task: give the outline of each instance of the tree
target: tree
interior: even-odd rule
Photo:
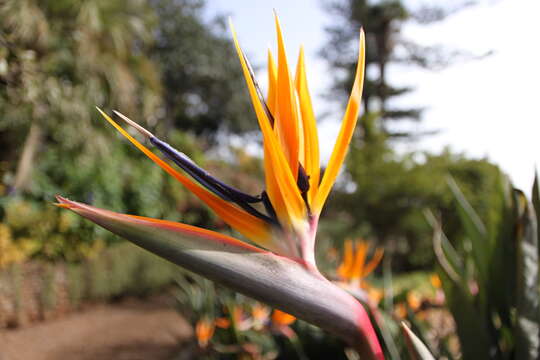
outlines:
[[[423,24],[428,24],[438,21],[470,4],[470,2],[459,2],[450,7],[423,7],[413,10],[402,0],[338,0],[325,3],[327,8],[338,20],[333,23],[337,24],[326,29],[329,39],[321,53],[335,71],[335,76],[333,98],[345,99],[352,84],[356,61],[353,50],[357,40],[359,27],[363,27],[366,33],[366,76],[363,97],[363,108],[366,113],[377,112],[381,119],[376,125],[392,137],[410,138],[417,134],[406,131],[398,131],[395,126],[390,126],[389,122],[406,121],[419,121],[421,117],[421,108],[413,107],[399,107],[393,104],[393,100],[414,90],[410,87],[400,87],[393,85],[387,75],[390,65],[414,65],[426,68],[439,68],[460,57],[471,57],[463,52],[449,51],[437,46],[425,47],[403,37],[401,31],[405,23],[413,21]]]
[[[156,71],[143,52],[150,39],[150,30],[153,20],[148,11],[144,2],[121,0],[110,1],[96,0],[82,2],[70,0],[53,1],[21,0],[5,0],[0,7],[0,17],[5,20],[0,24],[0,40],[2,44],[0,81],[5,85],[0,88],[0,138],[6,139],[6,150],[0,155],[8,164],[7,172],[14,172],[14,179],[11,183],[12,192],[30,188],[32,176],[31,169],[38,167],[47,172],[46,165],[39,157],[39,151],[52,145],[56,149],[61,149],[59,161],[76,153],[80,156],[107,151],[100,123],[93,121],[98,118],[94,106],[111,107],[134,110],[139,109],[149,116],[153,114],[159,98],[159,84]]]
[[[165,139],[199,162],[204,160],[201,141],[184,130],[189,129],[196,133],[213,134],[219,130],[236,131],[241,125],[241,107],[236,108],[234,78],[243,81],[236,63],[229,68],[225,56],[230,44],[215,33],[215,26],[202,22],[202,2],[177,0],[6,0],[0,2],[0,142],[0,222],[6,221],[6,213],[17,214],[9,218],[19,218],[17,209],[33,209],[37,215],[13,233],[18,239],[30,238],[48,249],[36,250],[43,255],[77,258],[79,244],[87,245],[97,239],[110,240],[115,238],[85,224],[74,224],[66,233],[57,229],[62,220],[59,213],[50,205],[57,193],[120,211],[207,225],[214,220],[205,207],[191,200],[190,195],[171,178],[124,141],[119,141],[117,135],[95,110],[96,105],[107,110],[117,109],[159,133],[166,133]],[[237,56],[231,53],[231,63]]]
[[[165,114],[164,118],[168,128],[174,127],[183,130],[189,130],[198,135],[204,135],[207,140],[214,141],[218,132],[238,133],[256,129],[256,123],[244,115],[249,112],[251,107],[243,91],[237,91],[244,88],[244,80],[230,39],[221,35],[225,29],[223,18],[218,17],[208,24],[203,19],[204,0],[150,0],[159,19],[154,45],[151,52],[154,60],[161,67],[164,93]]]
[[[355,234],[372,238],[386,246],[390,255],[394,255],[394,263],[398,269],[428,266],[433,263],[431,247],[431,228],[424,219],[423,210],[427,208],[436,209],[442,214],[450,233],[456,232],[457,225],[449,189],[446,184],[446,177],[451,174],[469,192],[475,207],[488,212],[493,193],[490,187],[499,175],[499,169],[484,159],[476,160],[445,150],[440,156],[422,152],[398,153],[393,149],[391,140],[396,138],[415,139],[418,134],[400,130],[395,126],[397,122],[421,120],[421,108],[397,107],[394,100],[411,91],[412,87],[396,87],[387,76],[389,67],[394,65],[419,66],[432,69],[444,66],[453,60],[471,58],[469,54],[447,50],[441,47],[424,47],[404,38],[402,34],[403,24],[414,21],[424,25],[438,21],[470,4],[461,1],[449,7],[421,7],[413,10],[405,0],[336,0],[328,3],[328,7],[340,21],[328,29],[329,39],[322,53],[335,70],[334,97],[340,99],[350,87],[355,61],[352,51],[357,40],[359,27],[364,27],[367,41],[366,76],[363,99],[364,114],[358,127],[361,136],[355,138],[347,163],[345,186],[341,192],[335,195],[332,209],[342,221],[337,238],[342,238],[347,234]]]

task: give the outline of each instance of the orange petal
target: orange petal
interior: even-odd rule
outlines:
[[[365,277],[371,273],[379,264],[382,259],[384,252],[384,250],[380,248],[377,248],[373,256],[370,261],[366,264],[362,272],[361,277]]]
[[[343,260],[341,264],[338,269],[338,274],[343,278],[349,281],[351,269],[353,264],[353,247],[352,242],[350,239],[346,239],[344,245],[344,255]]]
[[[251,215],[240,209],[234,205],[212,194],[206,190],[200,187],[187,177],[178,172],[130,135],[119,125],[100,109],[97,109],[107,121],[112,125],[125,137],[147,156],[169,174],[175,178],[217,213],[224,221],[243,235],[260,245],[271,248],[271,231],[269,225],[262,220]]]
[[[293,323],[296,319],[294,316],[276,309],[273,311],[272,318],[272,322],[277,325],[289,325]]]
[[[279,220],[282,225],[287,226],[291,226],[291,219],[289,218],[286,206],[275,177],[270,158],[269,149],[265,142],[264,152],[265,181],[269,198],[275,210]],[[272,116],[276,117],[277,95],[277,71],[275,62],[270,49],[268,51],[268,89],[267,104]]]
[[[200,347],[206,347],[213,336],[215,328],[215,323],[208,319],[205,318],[198,321],[195,328],[195,333]]]
[[[225,329],[229,328],[230,324],[230,320],[226,318],[222,317],[215,319],[215,326],[219,328]]]
[[[239,45],[232,23],[230,21],[230,25],[236,49],[240,60],[251,98],[260,127],[263,134],[263,140],[268,149],[266,153],[270,158],[271,168],[266,167],[264,171],[272,171],[284,200],[288,215],[292,221],[296,221],[300,219],[305,219],[306,209],[305,205],[293,175],[282,150],[279,146],[276,137],[265,112],[262,104],[257,94],[257,92],[243,53]]]
[[[265,176],[266,190],[271,203],[275,211],[279,221],[282,225],[287,227],[291,225],[291,220],[288,214],[288,211],[275,176],[273,167],[271,161],[269,152],[271,151],[266,143],[264,145],[264,158]]]
[[[360,35],[359,56],[354,83],[338,137],[325,172],[313,205],[314,213],[319,214],[335,181],[344,159],[355,128],[361,103],[361,98],[363,87],[365,64],[365,38],[364,31],[361,30]]]
[[[61,208],[70,209],[71,207],[71,205],[62,203],[54,203],[53,205],[58,207]]]
[[[274,59],[270,50],[268,50],[268,83],[269,83],[268,87],[267,104],[271,113],[275,118],[276,114],[277,92],[277,74],[276,65]]]
[[[356,243],[356,247],[354,265],[351,272],[350,277],[353,279],[361,279],[363,271],[368,247],[367,243],[363,241],[359,241],[361,242]]]
[[[300,51],[297,67],[296,78],[296,88],[298,95],[301,113],[304,142],[304,147],[305,161],[304,165],[306,172],[309,177],[309,181],[310,187],[308,193],[309,204],[312,204],[318,189],[320,174],[319,148],[317,128],[310,95],[309,93],[305,66],[303,46]]]
[[[276,180],[270,159],[269,148],[265,142],[264,149],[264,160],[266,189],[270,200],[281,224],[285,226],[290,225],[290,220],[284,200]],[[277,88],[277,73],[275,61],[270,50],[268,50],[268,78],[269,84],[268,91],[267,104],[271,114],[275,117],[276,116]]]
[[[432,274],[430,277],[430,282],[432,286],[436,289],[440,289],[442,286],[441,280],[437,274]]]
[[[288,65],[281,28],[279,22],[277,15],[275,15],[275,21],[277,33],[278,49],[277,94],[277,108],[276,129],[283,139],[290,168],[295,179],[296,179],[298,174],[299,150],[299,129],[298,118],[299,116],[295,96],[295,91]]]

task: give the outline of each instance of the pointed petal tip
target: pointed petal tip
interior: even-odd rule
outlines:
[[[56,195],[55,197],[57,201],[57,203],[53,203],[53,205],[58,207],[67,209],[71,209],[73,206],[72,202],[68,199],[65,198],[60,195]]]
[[[61,208],[70,209],[72,206],[68,204],[60,203],[53,203],[54,206]]]
[[[57,201],[58,202],[54,204],[58,204],[60,207],[64,207],[68,206],[71,207],[75,207],[80,203],[77,203],[77,202],[64,197],[60,195],[56,195],[55,198]]]
[[[60,203],[67,203],[69,200],[65,198],[60,195],[55,195],[55,199]]]
[[[275,25],[278,32],[282,31],[281,30],[281,25],[278,14],[275,8],[273,10]]]
[[[227,20],[229,27],[230,30],[233,35],[233,37],[236,37],[234,24],[231,16],[230,15],[227,19]]]
[[[152,133],[133,121],[123,114],[116,110],[113,110],[114,113],[129,125],[134,128],[141,134],[147,138],[151,138],[155,137]]]

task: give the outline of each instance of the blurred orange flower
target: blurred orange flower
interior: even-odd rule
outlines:
[[[343,260],[337,271],[338,275],[345,281],[356,287],[362,287],[363,279],[368,275],[377,267],[381,260],[384,252],[383,248],[376,248],[374,253],[369,262],[366,262],[367,255],[369,250],[369,244],[363,240],[358,240],[354,241],[347,239],[344,245],[344,255]]]
[[[442,286],[441,280],[437,274],[432,274],[430,277],[430,282],[432,286],[436,289],[440,289]]]
[[[418,310],[421,307],[422,303],[422,297],[415,291],[409,291],[407,294],[407,305],[414,311]]]
[[[248,330],[252,325],[252,323],[245,313],[244,310],[241,305],[235,304],[231,312],[231,317],[233,324],[233,325],[237,330],[242,331]]]
[[[272,317],[272,321],[275,325],[282,326],[287,326],[293,323],[296,319],[294,316],[276,309],[273,312]]]
[[[230,322],[231,323],[229,319],[222,317],[215,319],[215,326],[219,328],[226,329],[230,326]]]
[[[394,314],[397,318],[401,319],[405,319],[407,316],[407,308],[405,304],[404,303],[400,303],[396,305],[394,309]]]
[[[263,327],[269,318],[270,316],[270,308],[260,303],[256,303],[252,306],[251,310],[251,314],[253,319],[253,324],[254,328],[259,329]]]
[[[195,333],[198,341],[199,346],[203,348],[207,346],[214,333],[215,327],[215,323],[207,318],[203,318],[197,322],[195,329]]]
[[[369,288],[368,286],[367,293],[368,297],[372,303],[376,306],[378,306],[378,305],[383,298],[384,296],[384,292],[381,290],[370,286]]]

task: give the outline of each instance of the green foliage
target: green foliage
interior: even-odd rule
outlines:
[[[83,276],[83,271],[82,267],[75,264],[69,264],[66,269],[66,278],[68,290],[68,299],[70,304],[73,309],[78,309],[81,303],[84,298],[84,288],[85,280]]]
[[[222,18],[207,23],[203,19],[204,2],[196,0],[148,0],[134,1],[120,0],[62,1],[8,0],[0,5],[0,38],[0,140],[3,146],[0,156],[0,245],[0,266],[34,257],[78,261],[90,257],[105,245],[115,241],[115,237],[64,212],[59,212],[49,205],[58,194],[117,211],[210,226],[215,218],[170,177],[125,141],[100,117],[94,106],[118,109],[143,123],[199,163],[205,161],[206,143],[185,130],[212,138],[217,131],[245,131],[257,125],[243,117],[248,108],[248,97],[235,90],[242,85],[243,79],[229,40],[222,36]]]
[[[430,268],[434,261],[431,243],[432,232],[423,215],[423,209],[429,208],[437,209],[445,219],[445,230],[451,238],[462,232],[452,197],[447,190],[446,179],[449,174],[454,177],[481,216],[493,217],[493,208],[499,201],[494,189],[499,170],[496,166],[483,159],[476,160],[454,153],[447,149],[438,155],[418,152],[399,154],[391,148],[386,136],[374,126],[379,119],[374,116],[366,116],[362,119],[368,130],[361,141],[353,143],[347,159],[347,178],[341,189],[334,190],[326,217],[331,218],[340,218],[339,229],[330,229],[335,239],[360,236],[372,239],[385,246],[388,256],[392,256],[393,268],[399,271],[405,271],[417,268]]]
[[[521,191],[513,189],[502,176],[498,178],[497,196],[498,200],[488,218],[478,215],[469,203],[459,187],[450,179],[450,185],[458,206],[458,212],[464,231],[462,236],[453,239],[453,245],[448,242],[440,226],[433,217],[431,221],[435,228],[435,249],[440,266],[440,274],[449,309],[456,323],[463,359],[491,358],[496,359],[536,359],[539,351],[540,308],[538,301],[539,294],[538,275],[538,250],[537,211]],[[536,181],[533,190],[533,203],[537,203],[538,189]]]
[[[148,45],[153,17],[146,4],[140,1],[79,1],[67,0],[61,1],[7,0],[0,7],[0,15],[4,20],[0,25],[0,36],[3,46],[0,56],[3,71],[0,75],[0,81],[4,86],[0,87],[0,136],[8,145],[8,151],[2,153],[2,160],[12,161],[23,153],[24,149],[33,148],[30,161],[49,145],[62,148],[64,156],[55,160],[61,161],[78,153],[107,153],[106,144],[97,121],[98,117],[92,109],[95,105],[125,109],[141,109],[147,116],[155,110],[160,83],[155,81],[157,73],[141,52]],[[35,139],[36,144],[22,141],[33,124],[39,135]],[[14,187],[24,189],[30,179],[20,179],[16,176]]]
[[[23,301],[24,297],[23,294],[23,282],[24,278],[23,273],[21,267],[16,263],[10,270],[9,275],[9,279],[11,279],[11,284],[13,291],[13,301],[15,312],[15,321],[19,323],[24,322],[25,318],[23,306]]]
[[[321,53],[335,71],[333,92],[329,95],[344,100],[348,95],[353,82],[357,58],[354,50],[357,45],[359,28],[363,28],[366,33],[366,75],[362,100],[365,113],[378,113],[381,117],[379,125],[384,132],[394,138],[414,139],[420,134],[405,126],[395,127],[396,122],[418,122],[421,118],[422,109],[417,107],[405,107],[397,105],[396,99],[413,91],[413,87],[396,85],[388,74],[390,69],[405,69],[415,66],[428,69],[441,68],[460,58],[471,58],[471,55],[453,49],[449,51],[439,45],[431,46],[423,46],[403,35],[402,28],[409,23],[425,25],[440,21],[451,14],[475,3],[475,1],[459,1],[443,5],[434,3],[416,4],[402,0],[326,0],[324,3],[329,13],[335,17],[334,25],[326,27],[328,39]]]
[[[441,154],[395,151],[395,138],[417,139],[418,132],[409,131],[410,126],[402,126],[403,120],[421,120],[421,108],[400,107],[395,100],[411,91],[410,87],[396,86],[387,74],[391,67],[417,65],[428,68],[443,66],[456,56],[445,53],[444,48],[425,48],[404,37],[401,30],[406,23],[415,21],[426,24],[438,21],[465,6],[464,4],[415,6],[402,0],[381,1],[331,0],[326,2],[329,12],[338,19],[328,30],[328,41],[322,54],[336,72],[332,96],[344,100],[351,88],[356,60],[354,50],[357,45],[359,28],[363,27],[366,32],[366,76],[362,102],[364,115],[361,120],[347,160],[347,173],[340,192],[335,191],[326,217],[330,224],[320,223],[326,237],[339,239],[358,236],[371,238],[383,244],[395,270],[404,271],[421,268],[430,268],[434,261],[431,245],[431,230],[424,220],[422,212],[424,208],[436,208],[445,219],[445,229],[450,237],[457,236],[461,231],[451,197],[446,190],[446,175],[451,174],[464,190],[473,205],[482,216],[490,216],[496,200],[491,189],[499,170],[485,159],[474,160],[446,149]]]
[[[10,305],[6,308],[0,308],[0,328],[9,325],[19,325],[36,318],[46,318],[57,313],[62,313],[70,309],[78,309],[82,303],[101,301],[110,301],[125,296],[145,296],[161,291],[172,285],[178,274],[177,267],[128,243],[120,243],[105,249],[92,259],[74,263],[30,261],[25,263],[15,263],[4,269],[0,269],[0,306]]]
[[[177,271],[173,265],[151,254],[145,252],[128,244],[124,243],[108,249],[100,256],[90,260],[83,264],[86,287],[85,300],[108,300],[127,295],[140,296],[147,295],[172,283]]]
[[[347,359],[346,353],[351,351],[342,341],[303,321],[295,320],[289,324],[280,323],[271,316],[271,309],[264,305],[216,284],[197,275],[185,272],[177,278],[178,288],[177,296],[181,313],[185,316],[195,329],[203,322],[207,321],[214,330],[208,344],[200,343],[201,334],[196,333],[196,337],[190,347],[184,347],[181,355],[192,356],[196,353],[197,358],[214,359],[235,359],[243,357],[261,359]]]
[[[57,292],[56,285],[57,287],[56,270],[53,264],[47,264],[45,267],[41,286],[40,297],[40,302],[43,314],[46,314],[54,309],[57,305]]]
[[[397,108],[389,106],[388,101],[411,91],[409,87],[397,87],[390,84],[387,75],[388,68],[396,62],[402,61],[399,50],[400,32],[402,25],[412,16],[403,1],[340,0],[327,2],[327,6],[331,13],[339,19],[338,25],[327,28],[329,39],[322,53],[332,67],[338,70],[334,83],[334,95],[345,99],[351,87],[354,77],[354,68],[357,61],[352,51],[358,39],[358,29],[362,27],[366,33],[367,44],[366,48],[366,68],[373,71],[367,71],[364,87],[363,102],[365,112],[379,112],[381,116],[381,127],[386,120],[420,120],[420,109],[412,108]],[[398,136],[409,135],[396,132]]]
[[[99,237],[91,238],[94,233],[91,227],[84,226],[80,219],[58,209],[49,204],[42,204],[26,200],[20,197],[9,197],[0,202],[0,206],[3,210],[5,216],[0,218],[0,261],[0,268],[13,263],[19,263],[34,257],[50,259],[64,259],[70,261],[77,261],[94,255],[104,247],[104,239]]]
[[[150,2],[159,19],[156,29],[155,42],[152,48],[152,57],[161,68],[166,116],[164,134],[172,127],[201,134],[214,141],[218,131],[233,132],[237,133],[257,129],[257,123],[254,118],[246,115],[252,111],[245,87],[243,76],[233,47],[229,37],[222,35],[227,33],[224,19],[219,17],[209,22],[203,21],[204,0],[151,0]]]

